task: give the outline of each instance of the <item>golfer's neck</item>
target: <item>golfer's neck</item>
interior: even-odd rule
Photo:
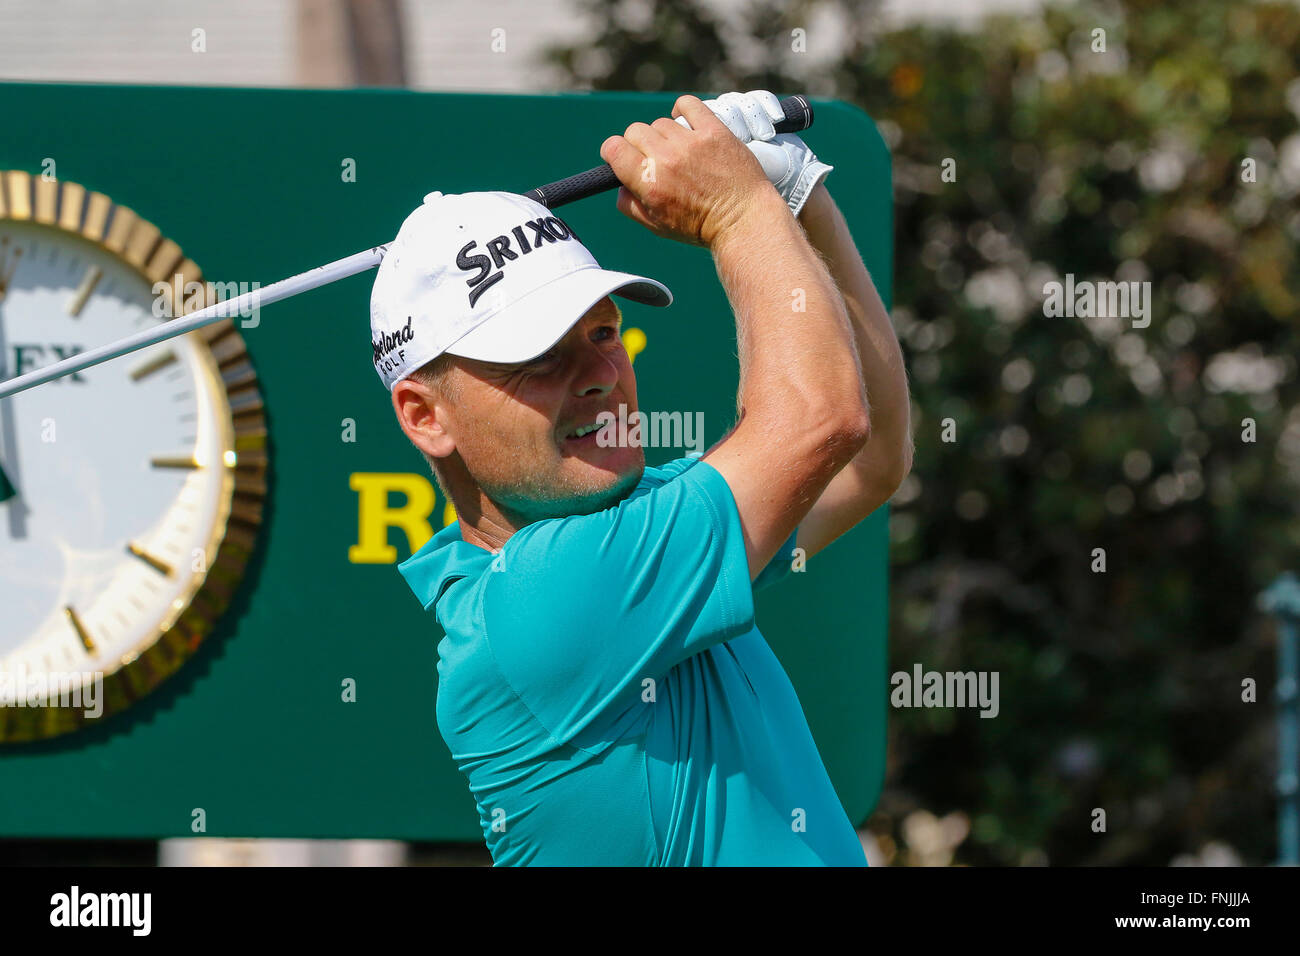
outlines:
[[[469,524],[464,518],[458,516],[462,539],[493,553],[499,551],[516,529],[506,524],[480,516],[477,526]]]

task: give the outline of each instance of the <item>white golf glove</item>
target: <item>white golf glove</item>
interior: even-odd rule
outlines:
[[[815,186],[834,168],[818,160],[810,148],[797,135],[775,133],[774,123],[784,118],[779,99],[770,91],[758,90],[747,93],[729,92],[704,103],[758,159],[767,177],[797,217]],[[677,117],[677,122],[690,128],[684,117]]]

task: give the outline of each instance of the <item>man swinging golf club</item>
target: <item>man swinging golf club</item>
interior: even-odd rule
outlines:
[[[781,111],[775,95],[759,92],[677,100],[673,115],[608,138],[599,152],[622,181],[617,208],[660,236],[709,248],[735,314],[740,368],[737,424],[705,455],[647,469],[641,447],[609,447],[591,428],[609,415],[637,410],[636,379],[620,336],[621,314],[611,295],[666,307],[671,293],[652,278],[603,270],[566,224],[530,199],[506,193],[432,194],[406,221],[378,271],[371,304],[373,358],[404,433],[426,457],[458,517],[399,567],[409,586],[447,632],[439,647],[436,722],[477,803],[484,837],[496,865],[866,865],[862,846],[830,783],[791,683],[755,625],[753,591],[788,575],[796,547],[811,557],[886,501],[910,468],[907,389],[898,342],[842,217],[821,182],[828,170],[797,137],[772,131]]]

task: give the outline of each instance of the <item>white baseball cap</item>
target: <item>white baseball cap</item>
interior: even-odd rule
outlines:
[[[672,303],[672,294],[663,284],[645,277],[603,269],[570,228],[550,210],[525,196],[506,192],[474,192],[446,195],[433,191],[405,221],[381,262],[372,291],[370,311],[374,366],[388,389],[444,352],[473,359],[504,363],[526,362],[550,350],[590,308],[609,294],[662,308]]]

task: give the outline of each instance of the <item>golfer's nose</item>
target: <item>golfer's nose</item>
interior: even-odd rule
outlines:
[[[574,395],[584,396],[594,392],[605,394],[612,390],[619,380],[619,368],[611,357],[608,347],[585,338],[578,344],[576,361],[578,369],[574,382]]]
[[[578,323],[577,328],[570,330],[568,343],[569,361],[575,365],[576,371],[573,381],[573,394],[580,396],[595,392],[603,394],[612,390],[619,380],[619,368],[610,352],[610,343],[594,338],[598,331],[585,323]]]

